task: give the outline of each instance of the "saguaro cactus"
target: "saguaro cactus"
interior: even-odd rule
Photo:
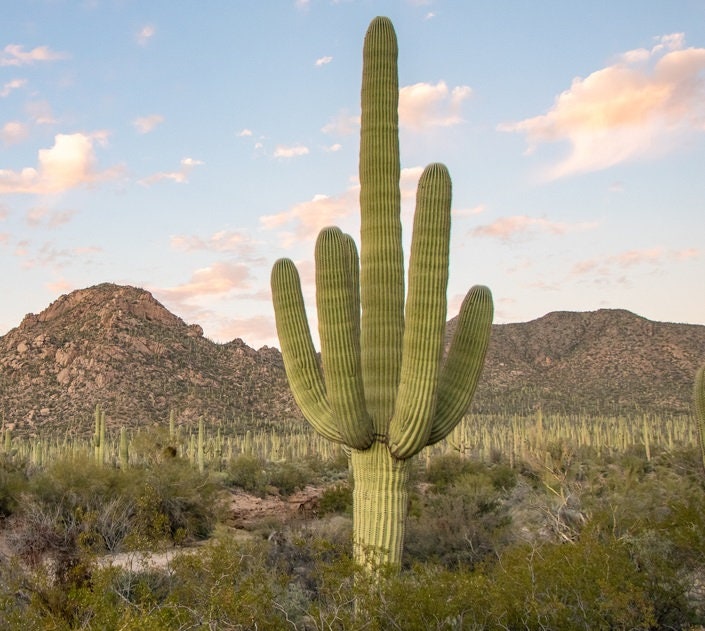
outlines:
[[[694,391],[694,404],[698,429],[698,435],[704,470],[705,468],[705,363],[697,371],[695,376]]]
[[[322,366],[318,362],[306,316],[298,272],[290,259],[279,259],[273,266],[271,282],[277,329],[288,379],[294,396],[305,417],[320,434],[349,447],[354,483],[353,499],[354,547],[356,559],[367,566],[400,565],[408,498],[409,460],[426,446],[443,439],[461,419],[471,400],[484,362],[494,309],[489,289],[477,285],[469,291],[461,308],[457,328],[443,362],[449,253],[451,182],[447,169],[440,163],[426,167],[418,184],[406,300],[400,214],[398,118],[397,38],[390,20],[381,16],[372,21],[366,34],[363,55],[360,163],[361,250],[359,255],[353,238],[332,226],[320,232],[315,249],[317,303]]]

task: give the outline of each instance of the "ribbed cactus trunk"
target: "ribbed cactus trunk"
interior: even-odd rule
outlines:
[[[694,403],[698,432],[699,444],[700,444],[703,467],[705,470],[705,363],[696,371],[694,386]]]
[[[405,288],[400,214],[398,120],[397,38],[388,18],[374,18],[368,30],[364,43],[361,101],[360,183],[361,245],[359,257],[354,240],[334,226],[321,230],[315,247],[316,291],[322,366],[318,362],[308,323],[298,273],[291,259],[280,259],[273,266],[271,284],[278,334],[287,375],[294,397],[306,418],[321,435],[350,448],[354,482],[354,548],[357,561],[368,567],[400,566],[407,507],[410,459],[426,446],[442,440],[460,421],[472,398],[485,359],[493,312],[490,290],[476,285],[466,296],[447,356],[443,362],[450,233],[451,180],[443,164],[430,164],[424,171],[418,184],[407,288]]]

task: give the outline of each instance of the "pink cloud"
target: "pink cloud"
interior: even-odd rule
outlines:
[[[172,181],[181,184],[188,182],[188,177],[193,168],[205,164],[201,161],[192,159],[193,158],[183,158],[180,163],[181,166],[179,170],[158,172],[140,180],[138,182],[146,187],[161,181]]]
[[[0,193],[57,194],[78,187],[117,177],[121,171],[116,168],[103,171],[97,171],[94,143],[104,144],[108,135],[104,131],[91,134],[57,134],[52,148],[38,150],[38,167],[26,167],[19,171],[0,170]]]
[[[36,47],[29,51],[25,51],[23,45],[10,44],[5,47],[0,55],[0,66],[15,66],[30,65],[39,62],[55,61],[67,58],[68,54],[52,51],[48,46],[42,46]]]
[[[585,259],[574,264],[570,272],[571,276],[582,276],[590,274],[597,274],[601,276],[608,276],[614,269],[622,270],[645,265],[658,266],[675,261],[683,261],[700,257],[700,251],[694,248],[688,248],[680,250],[668,250],[662,247],[652,247],[654,248],[636,249],[630,250],[602,258]]]
[[[147,116],[137,118],[133,121],[133,125],[140,134],[145,134],[151,132],[159,125],[164,122],[164,116],[157,114],[152,114]]]
[[[462,122],[461,110],[463,102],[471,96],[472,90],[467,86],[457,86],[450,90],[444,81],[440,81],[434,85],[427,83],[419,83],[402,87],[399,93],[399,121],[400,125],[416,130],[432,127],[444,127],[456,125]]]
[[[583,222],[571,224],[564,222],[555,222],[543,218],[529,217],[524,214],[501,218],[491,223],[476,227],[470,231],[470,236],[495,238],[504,241],[509,241],[520,236],[526,236],[538,233],[557,235],[562,235],[569,232],[586,230],[595,228],[598,224],[589,222]]]
[[[162,288],[159,293],[177,302],[186,301],[203,296],[218,295],[227,293],[236,289],[249,288],[251,277],[249,266],[241,263],[218,262],[211,266],[199,269],[194,272],[188,282],[172,288]]]
[[[3,144],[8,145],[15,144],[25,139],[28,135],[28,130],[26,125],[17,121],[10,121],[4,125],[0,131],[0,140],[2,140]]]
[[[198,251],[225,252],[235,253],[241,258],[247,259],[251,261],[255,260],[255,243],[247,234],[224,230],[217,232],[206,238],[195,235],[173,235],[170,240],[171,245],[174,249],[187,252]]]
[[[524,133],[528,142],[528,153],[532,153],[541,143],[567,142],[570,148],[568,157],[546,170],[546,178],[552,179],[576,173],[604,169],[624,161],[659,155],[672,149],[691,133],[705,130],[705,48],[685,48],[682,34],[662,36],[651,50],[639,49],[622,54],[616,63],[594,72],[585,78],[574,78],[571,87],[557,96],[551,109],[545,114],[498,126],[500,131]]]

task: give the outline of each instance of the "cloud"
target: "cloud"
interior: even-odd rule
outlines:
[[[166,180],[175,182],[181,184],[188,182],[188,177],[193,167],[205,164],[201,161],[190,158],[183,158],[180,163],[182,167],[176,171],[169,171],[159,172],[139,180],[139,183],[146,186],[149,186],[155,183]]]
[[[9,145],[17,143],[25,139],[28,135],[28,130],[26,125],[18,121],[10,121],[4,125],[0,131],[0,139],[4,145]]]
[[[310,0],[295,0],[294,5],[298,10],[307,11],[310,7]]]
[[[156,28],[151,25],[145,25],[140,29],[136,35],[136,40],[138,44],[145,47],[156,33]]]
[[[164,116],[157,114],[152,114],[144,117],[138,117],[133,121],[133,125],[141,135],[152,131],[160,124],[164,122]]]
[[[332,62],[334,57],[330,56],[323,56],[323,57],[316,59],[315,64],[316,67],[320,67],[328,64]]]
[[[688,248],[680,250],[669,250],[658,246],[651,248],[629,250],[611,256],[581,260],[574,264],[570,272],[570,276],[583,276],[589,274],[602,277],[611,275],[616,270],[623,270],[644,265],[659,266],[671,262],[677,262],[700,257],[700,250],[693,248]]]
[[[224,341],[231,341],[236,338],[240,338],[250,345],[254,344],[255,348],[265,345],[277,347],[278,343],[274,318],[270,316],[257,315],[252,317],[216,318],[214,335],[216,340]]]
[[[351,135],[358,132],[360,125],[360,114],[352,115],[346,110],[339,112],[339,113],[321,128],[321,131],[326,134],[343,135]]]
[[[170,238],[171,247],[177,250],[187,252],[202,251],[236,253],[240,259],[246,259],[250,261],[261,260],[255,256],[255,244],[250,237],[245,234],[231,231],[223,230],[215,233],[205,239],[195,235],[175,235]]]
[[[94,143],[105,144],[107,137],[106,132],[96,132],[91,134],[76,133],[72,134],[57,134],[52,148],[38,150],[38,167],[26,167],[20,171],[0,170],[0,193],[54,194],[115,177],[121,172],[116,168],[103,171],[97,171]]]
[[[324,147],[324,151],[329,152],[337,152],[341,150],[343,146],[339,143],[335,143],[325,148]]]
[[[53,210],[45,207],[37,206],[29,209],[26,213],[25,218],[28,225],[33,227],[37,227],[44,224],[53,229],[61,225],[68,223],[77,212],[74,210],[62,210],[64,211]]]
[[[278,145],[275,149],[274,153],[274,157],[279,158],[289,158],[301,156],[309,154],[309,150],[308,147],[301,145],[290,146]]]
[[[28,114],[35,124],[39,125],[48,124],[55,124],[57,121],[52,112],[51,107],[46,101],[37,101],[28,104],[26,108]]]
[[[91,246],[59,249],[53,244],[48,242],[44,243],[34,255],[30,257],[29,250],[29,243],[25,241],[20,243],[16,251],[16,255],[25,259],[22,264],[25,269],[44,268],[56,270],[61,269],[75,262],[78,257],[87,257],[94,254],[100,253],[102,249],[95,246]]]
[[[581,231],[595,228],[598,224],[590,222],[584,222],[572,224],[563,222],[555,222],[542,218],[530,217],[523,214],[501,218],[491,223],[474,228],[469,231],[470,236],[495,238],[506,242],[522,236],[527,236],[537,233],[545,233],[555,235],[562,235],[574,231]]]
[[[23,45],[9,44],[3,50],[0,54],[0,66],[16,66],[31,65],[37,62],[42,62],[55,61],[68,58],[68,54],[52,51],[48,46],[42,46],[36,47],[29,51],[25,51]]]
[[[27,79],[14,79],[4,84],[0,91],[0,97],[4,98],[10,95],[12,91],[24,87],[27,83]]]
[[[244,128],[238,133],[238,137],[250,137],[254,134],[253,133],[250,129]]]
[[[195,270],[189,281],[175,287],[162,289],[158,292],[169,299],[180,303],[189,301],[200,297],[226,294],[236,289],[248,288],[252,279],[248,265],[242,263],[224,262],[217,262],[211,266]]]
[[[274,215],[260,217],[260,223],[265,230],[280,230],[288,227],[288,230],[278,233],[284,247],[289,247],[299,240],[314,238],[323,227],[339,224],[342,219],[351,215],[357,211],[358,206],[359,186],[353,186],[339,196],[335,197],[319,194],[314,196],[311,200],[295,204],[291,209]]]
[[[462,103],[473,94],[469,86],[457,86],[450,90],[444,81],[440,81],[434,85],[427,83],[419,83],[402,87],[399,93],[399,125],[415,130],[419,130],[430,127],[446,127],[456,125],[463,121],[461,115]]]
[[[705,48],[685,48],[682,34],[662,36],[651,49],[632,50],[622,54],[614,64],[594,72],[585,78],[576,77],[569,88],[558,96],[550,110],[545,114],[497,126],[500,131],[521,133],[526,136],[529,155],[542,143],[567,142],[570,149],[567,157],[546,170],[546,179],[553,179],[577,173],[601,170],[626,161],[657,156],[671,150],[690,134],[705,131]]]

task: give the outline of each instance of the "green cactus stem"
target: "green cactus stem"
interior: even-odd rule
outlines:
[[[119,445],[119,455],[120,467],[123,471],[127,469],[129,465],[129,449],[127,431],[126,427],[122,426],[120,430]]]
[[[463,303],[447,356],[443,359],[446,320],[452,186],[446,166],[436,163],[425,168],[418,185],[408,273],[408,289],[405,285],[401,230],[399,178],[397,39],[390,20],[381,16],[372,21],[365,36],[361,95],[360,176],[361,235],[359,256],[354,240],[334,226],[321,230],[315,248],[316,298],[321,346],[320,364],[313,344],[298,273],[291,259],[279,259],[272,268],[271,285],[278,334],[290,388],[306,419],[321,435],[348,448],[353,476],[354,549],[357,561],[368,567],[400,567],[407,508],[410,459],[425,447],[446,437],[463,417],[472,398],[484,363],[493,314],[492,294],[485,286],[472,287]]]
[[[694,386],[694,405],[698,430],[698,434],[702,460],[704,469],[705,469],[705,363],[696,371]]]

